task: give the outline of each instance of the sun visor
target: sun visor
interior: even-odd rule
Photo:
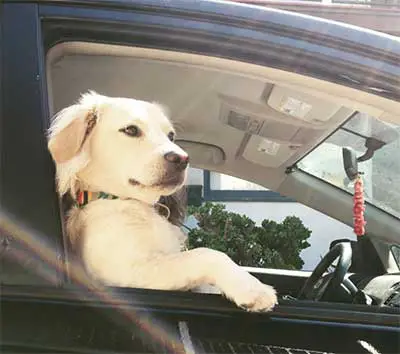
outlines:
[[[220,148],[214,145],[206,144],[198,142],[189,141],[183,140],[177,140],[176,143],[184,150],[189,154],[190,160],[200,165],[220,165],[224,163],[225,159],[225,155],[224,151]]]

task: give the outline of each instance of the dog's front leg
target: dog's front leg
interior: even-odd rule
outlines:
[[[221,290],[227,297],[231,299],[239,306],[251,311],[269,311],[277,302],[275,290],[270,286],[262,283],[257,279],[242,269],[236,264],[225,254],[211,249],[201,248],[192,250],[170,255],[163,255],[155,258],[140,265],[135,264],[133,274],[133,284],[131,286],[143,288],[149,288],[165,290],[184,290],[191,289],[206,284],[215,286]]]

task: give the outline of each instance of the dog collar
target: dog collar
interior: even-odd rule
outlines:
[[[95,200],[102,199],[114,200],[119,198],[117,196],[103,192],[78,191],[80,192],[77,193],[76,204],[79,208],[83,208],[85,206],[90,202]],[[170,209],[164,204],[159,202],[155,202],[153,206],[155,208],[160,208],[165,210],[167,214],[165,215],[166,219],[169,219],[170,215]]]
[[[77,196],[76,203],[79,208],[83,208],[85,206],[90,202],[94,200],[101,199],[110,199],[110,200],[114,199],[118,199],[118,197],[113,195],[102,192],[98,192],[82,191],[78,191]]]

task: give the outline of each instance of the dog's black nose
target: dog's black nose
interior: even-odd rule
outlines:
[[[189,157],[186,155],[181,155],[174,152],[169,152],[164,155],[165,160],[172,164],[174,164],[177,170],[183,171],[187,166],[189,162]]]

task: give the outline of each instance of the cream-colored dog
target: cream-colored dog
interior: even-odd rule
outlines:
[[[164,111],[159,105],[133,99],[107,97],[90,91],[81,97],[78,103],[62,110],[55,118],[49,130],[49,149],[56,164],[59,194],[71,193],[74,198],[82,198],[82,192],[86,191],[98,197],[87,203],[81,202],[70,211],[67,223],[67,232],[72,245],[79,245],[83,263],[90,276],[110,286],[143,288],[167,290],[186,290],[209,285],[216,287],[239,306],[251,311],[268,311],[277,303],[275,291],[271,286],[264,284],[242,269],[223,253],[211,249],[201,248],[187,251],[183,249],[185,234],[154,209],[161,196],[171,195],[185,184],[189,156],[174,142],[175,132]]]

